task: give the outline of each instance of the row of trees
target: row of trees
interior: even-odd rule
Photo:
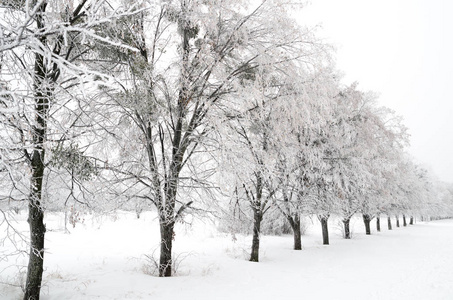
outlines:
[[[159,276],[172,276],[172,245],[175,223],[191,212],[218,213],[239,212],[253,219],[252,261],[259,261],[259,237],[269,211],[278,210],[294,231],[295,249],[301,249],[301,215],[317,215],[324,226],[331,214],[342,216],[345,227],[345,237],[349,237],[349,219],[359,211],[367,222],[379,214],[432,215],[452,215],[451,189],[444,188],[440,197],[433,180],[403,152],[408,138],[400,119],[390,110],[379,107],[373,94],[361,92],[355,84],[344,86],[333,64],[331,48],[317,39],[313,31],[299,26],[288,14],[296,4],[278,0],[265,0],[255,4],[247,1],[175,0],[108,1],[104,0],[9,0],[0,2],[0,181],[1,212],[28,205],[30,232],[30,255],[24,299],[39,299],[44,259],[44,212],[48,209],[67,210],[74,204],[102,210],[120,207],[135,207],[139,211],[150,204],[158,211],[161,236]]]
[[[251,261],[258,261],[259,237],[264,217],[268,211],[277,210],[290,225],[294,236],[294,249],[301,249],[301,216],[316,215],[321,223],[324,244],[328,244],[328,219],[332,214],[340,217],[344,226],[344,238],[351,238],[350,219],[359,212],[363,217],[367,235],[371,233],[370,222],[375,217],[380,231],[380,215],[386,215],[391,230],[390,216],[402,215],[405,224],[406,216],[410,216],[412,224],[414,216],[451,216],[452,186],[438,183],[423,169],[416,165],[404,151],[404,146],[407,142],[406,130],[397,116],[390,110],[377,106],[374,95],[358,91],[355,84],[344,87],[336,82],[331,82],[331,93],[324,103],[312,103],[313,107],[309,109],[298,109],[298,99],[284,99],[271,95],[269,101],[263,101],[261,105],[251,104],[252,108],[247,109],[246,117],[238,118],[232,125],[232,131],[225,135],[228,139],[237,138],[233,143],[222,142],[223,147],[232,146],[224,151],[224,162],[221,187],[230,187],[229,196],[233,203],[228,212],[236,222],[253,219],[253,239]],[[329,84],[328,80],[323,79],[323,85]],[[271,225],[275,224],[273,212]],[[304,89],[308,89],[310,85],[304,84]],[[310,103],[308,98],[302,105]]]

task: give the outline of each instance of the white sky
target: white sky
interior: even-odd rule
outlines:
[[[440,180],[453,182],[453,98],[451,97],[453,86],[453,1],[448,0],[311,0],[309,5],[303,9],[298,18],[301,24],[312,26],[318,24],[322,26],[318,31],[318,35],[337,47],[337,67],[345,73],[345,84],[358,80],[360,89],[374,91],[380,93],[380,103],[392,109],[404,117],[404,123],[409,129],[411,136],[411,146],[409,150],[416,160],[432,171]]]

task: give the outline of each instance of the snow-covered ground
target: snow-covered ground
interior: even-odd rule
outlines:
[[[365,236],[361,221],[357,219],[353,225],[353,240],[342,240],[339,224],[335,221],[330,222],[331,246],[322,246],[319,225],[314,220],[303,239],[303,251],[292,251],[292,236],[263,236],[261,240],[261,263],[253,263],[246,260],[252,238],[216,232],[214,224],[194,221],[192,225],[178,225],[174,248],[177,258],[177,276],[172,278],[159,278],[148,274],[152,271],[152,262],[145,254],[149,255],[158,249],[158,230],[157,221],[153,213],[144,213],[139,220],[131,213],[120,212],[113,216],[94,217],[86,215],[84,222],[71,229],[71,234],[64,234],[62,214],[50,214],[46,215],[47,231],[44,281],[41,295],[43,300],[84,299],[261,299],[453,299],[453,220],[434,221],[427,223],[419,222],[413,226],[403,227],[388,231],[383,221],[383,232]],[[27,264],[24,256],[14,259],[10,257],[8,261],[0,261],[0,282],[18,282],[17,267],[6,267],[13,264]],[[21,299],[21,289],[10,285],[0,283],[0,299]],[[26,215],[20,215],[16,227],[26,230]],[[7,250],[5,245],[1,245],[0,254]]]

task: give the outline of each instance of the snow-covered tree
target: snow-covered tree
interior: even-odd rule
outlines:
[[[95,31],[103,23],[111,22],[116,16],[117,12],[108,13],[104,1],[77,1],[55,1],[35,0],[33,1],[2,1],[0,25],[1,85],[0,111],[1,141],[0,150],[2,177],[1,201],[25,201],[28,205],[28,220],[30,227],[30,252],[24,299],[39,299],[43,269],[44,245],[46,228],[44,222],[45,200],[43,196],[45,189],[44,179],[52,161],[52,156],[57,157],[56,147],[67,142],[83,132],[82,125],[78,121],[82,116],[75,113],[84,94],[85,81],[98,72],[85,68],[80,62],[88,53],[95,40],[109,43]]]
[[[261,68],[283,68],[288,61],[308,56],[314,47],[309,33],[301,32],[295,22],[286,17],[287,6],[284,1],[264,1],[259,4],[237,1],[221,1],[175,0],[159,2],[142,0],[143,13],[133,19],[125,19],[105,29],[109,35],[122,38],[123,42],[136,50],[123,52],[115,49],[104,49],[102,54],[112,62],[118,62],[113,71],[121,88],[102,88],[106,101],[122,110],[120,121],[134,126],[129,129],[119,126],[113,130],[123,157],[110,155],[108,168],[119,179],[123,176],[123,184],[138,187],[139,192],[137,196],[146,199],[155,205],[159,214],[161,233],[160,265],[159,276],[171,276],[173,230],[176,221],[182,219],[184,213],[196,203],[188,196],[187,189],[205,189],[206,177],[200,179],[198,175],[205,174],[202,169],[210,163],[196,162],[210,146],[209,135],[226,110],[231,110],[233,96],[253,74]]]
[[[294,237],[294,250],[301,250],[301,232],[300,227],[301,215],[308,215],[315,212],[318,203],[316,183],[326,169],[327,165],[324,160],[324,142],[321,136],[324,128],[331,120],[332,112],[330,103],[338,92],[338,83],[335,75],[331,68],[324,67],[305,75],[305,79],[297,86],[300,90],[296,97],[287,103],[287,109],[283,115],[278,121],[279,126],[287,133],[281,134],[285,137],[279,142],[277,147],[278,157],[276,169],[276,180],[278,188],[278,192],[275,198],[275,204],[281,212],[292,228]]]

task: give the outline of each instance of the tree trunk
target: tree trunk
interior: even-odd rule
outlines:
[[[322,229],[323,245],[329,245],[329,241],[328,224],[328,216],[319,216],[319,218],[321,223]]]
[[[294,250],[300,250],[302,249],[301,240],[301,228],[300,215],[298,214],[296,214],[293,220],[293,222],[290,222],[291,226],[292,226],[294,238]]]
[[[161,245],[161,250],[159,264],[159,277],[172,277],[172,242],[174,238],[174,230],[175,220],[180,216],[182,212],[191,202],[183,206],[176,212],[176,200],[180,173],[183,166],[183,159],[190,142],[184,141],[190,134],[189,128],[183,135],[185,121],[185,117],[187,113],[188,95],[188,86],[190,86],[188,75],[188,67],[190,51],[190,35],[188,26],[183,26],[182,31],[182,61],[181,84],[179,88],[178,103],[175,113],[176,119],[173,129],[173,135],[171,145],[172,156],[169,165],[168,173],[164,177],[164,189],[165,199],[161,199],[157,200],[160,217]],[[155,189],[156,195],[160,193],[161,184],[157,174],[159,169],[154,149],[152,145],[154,139],[151,132],[153,132],[149,126],[147,134],[147,138],[149,145],[147,150],[151,169],[155,176],[153,185]],[[160,139],[161,145],[164,145],[165,141],[161,134]],[[144,50],[141,55],[147,60],[147,54]],[[184,3],[183,12],[186,8]]]
[[[255,210],[254,211],[254,215],[253,234],[252,247],[250,261],[254,262],[258,262],[259,260],[259,255],[260,235],[260,228],[262,219],[262,215],[260,211],[257,209]]]
[[[44,245],[46,228],[43,222],[44,212],[38,199],[41,197],[41,187],[34,189],[31,197],[35,201],[30,201],[29,206],[29,210],[28,221],[30,229],[30,250],[28,267],[27,272],[27,276],[25,289],[24,300],[39,300],[39,297],[43,273]],[[41,179],[36,181],[42,181],[42,176]]]
[[[343,219],[344,229],[344,238],[347,239],[351,239],[350,224],[350,217],[346,219]]]
[[[391,218],[389,215],[387,219],[388,221],[388,230],[392,230],[392,227]]]
[[[66,234],[70,233],[68,229],[68,219],[69,219],[66,205],[65,204],[64,213],[64,222],[65,232]]]
[[[396,215],[396,226],[399,227],[400,227],[399,217],[400,216]]]
[[[170,222],[160,221],[161,245],[159,267],[159,277],[172,277],[172,244],[174,237],[174,223]]]
[[[412,215],[410,218],[410,222],[409,223],[410,225],[414,225],[414,218]]]
[[[406,227],[407,226],[406,217],[403,213],[403,226]]]
[[[35,148],[31,157],[31,165],[32,169],[31,180],[31,185],[29,199],[29,209],[28,220],[30,231],[30,249],[29,260],[25,290],[24,299],[38,300],[40,291],[43,271],[44,247],[44,240],[46,229],[44,223],[44,209],[41,204],[42,192],[42,185],[45,166],[44,162],[45,156],[45,152],[43,145],[46,129],[46,122],[44,119],[47,113],[47,108],[40,110],[38,107],[37,119],[38,124],[40,124],[40,128],[35,127],[33,131]],[[47,101],[40,99],[37,106],[43,106],[42,101]]]
[[[380,216],[379,213],[376,217],[376,226],[377,232],[380,232],[381,230],[380,220]]]
[[[365,226],[366,231],[366,235],[370,235],[371,234],[371,230],[370,223],[372,218],[371,217],[369,214],[363,214],[363,219]]]
[[[29,204],[28,220],[30,231],[30,250],[25,289],[24,294],[24,300],[39,300],[43,272],[44,246],[46,228],[44,224],[44,209],[41,204],[42,196],[42,187],[45,164],[45,150],[44,145],[47,129],[47,121],[49,109],[49,103],[52,92],[47,76],[50,75],[47,69],[47,62],[42,54],[36,53],[35,56],[33,84],[34,91],[35,113],[35,117],[36,125],[32,127],[33,151],[29,157],[29,161],[31,168],[31,184],[29,198],[28,200]],[[43,30],[44,24],[43,13],[45,12],[47,3],[43,2],[38,9],[36,16],[37,29]],[[44,45],[46,44],[46,36],[40,38],[40,42]]]

